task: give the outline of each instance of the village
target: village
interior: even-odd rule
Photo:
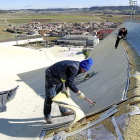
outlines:
[[[59,44],[67,45],[84,46],[93,47],[96,45],[107,36],[116,28],[122,23],[118,22],[115,23],[111,22],[97,22],[79,23],[75,23],[57,22],[53,22],[55,23],[49,22],[44,23],[38,22],[29,22],[29,23],[18,25],[14,25],[10,24],[7,28],[6,31],[11,33],[15,33],[15,38],[8,39],[4,39],[0,40],[1,44],[3,42],[7,42],[12,41],[15,43],[12,45],[25,44],[33,44],[36,42],[41,43],[41,45],[49,46],[56,45],[61,45]],[[21,39],[23,41],[20,43]]]

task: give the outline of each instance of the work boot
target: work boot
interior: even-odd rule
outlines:
[[[69,112],[67,112],[61,113],[61,116],[66,116],[73,115],[75,113],[71,111]]]
[[[53,124],[53,122],[51,118],[44,118],[47,123],[49,124]]]

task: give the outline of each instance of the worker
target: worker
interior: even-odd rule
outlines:
[[[44,109],[44,113],[45,119],[48,124],[52,124],[53,122],[51,118],[51,110],[52,98],[53,98],[62,90],[63,86],[63,84],[61,80],[62,79],[66,81],[65,84],[66,93],[67,97],[70,97],[70,93],[69,88],[74,92],[77,93],[78,97],[84,99],[85,97],[84,93],[81,92],[76,86],[74,80],[75,76],[76,78],[78,74],[87,72],[90,68],[92,66],[93,62],[92,58],[89,58],[89,59],[81,61],[82,62],[77,61],[73,61],[67,60],[61,61],[54,64],[48,68],[46,69],[45,74],[45,94]],[[59,105],[59,109],[60,111],[62,116],[68,116],[74,114],[73,112],[69,111],[67,111],[67,109],[60,106]]]
[[[127,33],[127,29],[125,28],[120,28],[118,32],[117,39],[115,45],[115,49],[117,49],[119,42],[121,39],[126,39]]]

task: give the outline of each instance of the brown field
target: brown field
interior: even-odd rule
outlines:
[[[130,20],[131,19],[130,14],[129,16],[125,16],[121,17],[121,19],[128,20]],[[140,20],[140,16],[135,16],[135,20]]]

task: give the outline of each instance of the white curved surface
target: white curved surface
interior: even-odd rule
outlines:
[[[36,139],[43,128],[46,127],[53,126],[48,124],[44,121],[43,108],[44,100],[44,96],[37,95],[45,92],[45,69],[49,66],[56,62],[62,59],[55,58],[54,55],[57,51],[56,49],[55,53],[51,55],[51,52],[47,52],[29,49],[20,47],[8,46],[4,46],[0,44],[0,67],[1,65],[0,72],[0,91],[10,90],[19,84],[19,88],[16,95],[14,99],[6,104],[8,111],[0,113],[0,139],[5,140],[11,139],[16,140],[28,140]],[[62,123],[71,121],[75,116],[67,117],[60,117],[60,113],[57,105],[53,103],[52,112],[52,116],[56,125]],[[84,56],[80,58],[82,60]]]

